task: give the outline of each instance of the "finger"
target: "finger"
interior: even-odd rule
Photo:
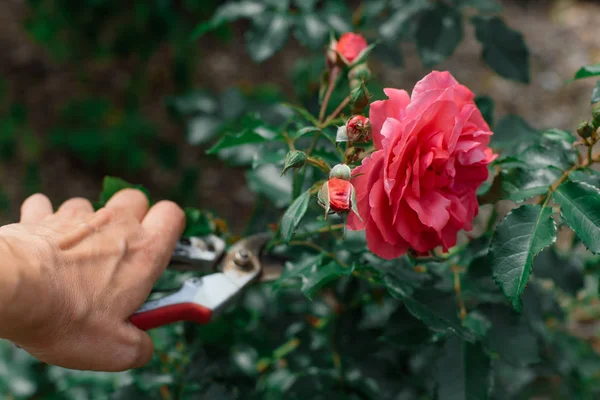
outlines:
[[[94,209],[90,201],[86,199],[82,198],[73,198],[66,201],[61,205],[57,211],[59,215],[72,218],[78,216],[88,216],[94,213]]]
[[[31,196],[26,199],[23,203],[21,207],[21,217],[20,221],[25,223],[29,223],[38,222],[47,216],[54,214],[51,202],[47,196],[38,193]]]
[[[110,200],[106,203],[105,207],[118,209],[134,216],[140,221],[142,220],[148,211],[149,205],[148,199],[142,191],[135,189],[123,189],[112,196]]]
[[[153,243],[152,250],[157,259],[156,274],[160,275],[163,271],[175,248],[177,241],[181,236],[185,228],[185,215],[182,209],[174,203],[169,201],[161,201],[153,206],[148,212],[142,222],[143,228],[154,238]]]

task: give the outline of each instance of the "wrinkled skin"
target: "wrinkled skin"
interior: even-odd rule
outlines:
[[[488,177],[487,165],[496,157],[488,146],[492,132],[474,103],[472,91],[459,84],[448,72],[434,71],[417,83],[410,97],[405,90],[384,89],[389,100],[372,102],[370,110],[373,140],[376,150],[371,156],[363,160],[362,165],[354,169],[352,182],[357,192],[358,209],[364,223],[351,214],[348,223],[349,230],[365,229],[369,250],[383,258],[390,259],[403,255],[411,248],[420,253],[429,251],[439,246],[446,250],[456,244],[458,231],[472,229],[471,222],[478,212],[477,189]]]
[[[149,209],[148,201],[141,191],[127,189],[118,193],[101,209],[95,213],[89,201],[82,199],[72,199],[66,202],[54,213],[50,201],[43,195],[35,195],[26,200],[22,207],[21,222],[0,228],[0,263],[7,276],[12,267],[16,272],[14,280],[5,277],[4,284],[15,283],[4,293],[11,295],[0,309],[2,320],[0,336],[14,342],[43,362],[74,369],[110,371],[119,371],[142,366],[149,362],[153,354],[153,344],[148,334],[138,329],[129,322],[129,318],[145,301],[154,283],[162,273],[185,226],[184,212],[172,202],[159,202]]]

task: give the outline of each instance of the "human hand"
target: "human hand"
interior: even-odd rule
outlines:
[[[47,197],[39,194],[30,197],[23,204],[21,210],[21,222],[0,228],[0,239],[17,262],[19,280],[11,300],[1,316],[0,336],[12,341],[43,362],[73,369],[119,371],[142,366],[149,362],[153,354],[153,344],[150,337],[129,322],[129,318],[146,300],[154,284],[166,267],[177,241],[185,227],[185,213],[175,204],[167,201],[159,202],[149,209],[148,200],[141,191],[126,189],[114,195],[105,207],[95,212],[90,202],[76,197],[62,204],[55,214]]]

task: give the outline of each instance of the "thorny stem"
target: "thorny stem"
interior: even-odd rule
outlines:
[[[296,240],[294,241],[290,241],[288,244],[292,246],[303,246],[312,248],[324,254],[339,264],[344,267],[348,267],[348,264],[345,263],[338,258],[332,253],[327,251],[318,245],[311,242],[305,241],[300,241]]]
[[[459,314],[461,321],[465,318],[467,313],[463,298],[462,296],[460,274],[461,268],[456,265],[452,265],[452,270],[454,277],[454,290],[456,294],[457,300],[458,305],[460,310],[460,314]]]
[[[331,169],[329,165],[324,161],[320,159],[314,158],[309,156],[306,160],[306,164],[307,163],[316,167],[320,169],[324,172],[328,174],[329,173]]]
[[[319,114],[319,123],[323,122],[328,104],[334,89],[335,89],[337,78],[340,72],[340,67],[334,66],[330,72],[328,84],[328,88],[321,106]]]
[[[321,128],[324,128],[328,126],[343,110],[350,102],[351,99],[350,96],[347,96],[331,114],[327,117],[323,123],[322,122]]]

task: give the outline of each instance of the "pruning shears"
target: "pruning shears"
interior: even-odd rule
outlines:
[[[161,298],[147,301],[130,319],[133,324],[144,331],[180,321],[188,321],[204,324],[209,322],[252,283],[277,279],[283,273],[284,261],[263,254],[263,249],[271,237],[270,233],[261,233],[240,240],[227,251],[224,240],[214,235],[184,239],[180,239],[170,261],[169,268],[180,270],[191,270],[201,272],[215,272],[204,276],[187,279],[178,290]]]

